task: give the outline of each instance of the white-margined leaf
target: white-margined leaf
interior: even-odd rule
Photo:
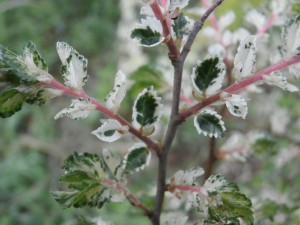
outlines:
[[[290,18],[284,26],[282,30],[282,43],[283,41],[282,49],[284,53],[285,58],[288,58],[300,54],[300,15],[297,16],[292,18]]]
[[[43,58],[41,56],[39,52],[38,52],[34,43],[30,41],[24,46],[23,51],[23,58],[26,63],[28,66],[33,68],[35,67],[47,72],[48,72],[48,68],[47,64]]]
[[[154,91],[152,86],[149,88],[147,88],[142,91],[137,97],[134,104],[133,109],[133,126],[138,129],[142,130],[145,135],[146,135],[153,132],[155,128],[155,124],[159,121],[162,114],[162,107],[164,107],[160,104],[161,98],[156,95],[158,94]]]
[[[153,47],[158,45],[164,41],[165,39],[163,35],[163,31],[162,26],[159,20],[158,20],[154,17],[149,17],[149,16],[144,19],[141,19],[141,24],[138,24],[131,34],[131,38],[137,42],[138,42],[140,46],[149,47]]]
[[[287,78],[279,71],[275,71],[269,75],[263,75],[263,81],[269,85],[273,85],[278,87],[285,91],[292,92],[294,92],[299,91],[298,87],[295,86],[287,82]]]
[[[106,104],[106,107],[114,112],[117,112],[120,107],[120,105],[126,94],[126,76],[122,71],[118,71],[115,78],[114,87],[112,91],[108,94],[105,100]]]
[[[95,105],[88,99],[78,98],[80,99],[73,99],[71,104],[69,108],[66,108],[57,113],[54,118],[55,120],[60,118],[64,116],[67,116],[73,119],[83,119],[87,117],[89,117],[88,116],[92,110],[96,109],[96,105]]]
[[[194,96],[199,99],[205,98],[213,95],[218,92],[222,85],[226,71],[225,70],[225,65],[220,57],[210,57],[206,59],[197,63],[197,64],[193,69],[192,75],[191,76],[194,93]]]
[[[223,101],[225,101],[226,106],[231,114],[238,117],[242,117],[244,120],[246,116],[248,112],[248,110],[247,103],[244,97],[240,95],[233,94],[225,92],[222,92],[220,95],[220,99]]]
[[[233,72],[234,76],[237,80],[241,80],[253,74],[256,68],[256,36],[252,35],[250,35],[241,41],[237,50],[237,53],[234,59],[234,65]]]
[[[60,181],[66,185],[68,189],[67,191],[56,191],[52,192],[54,199],[64,207],[75,207],[75,208],[87,206],[101,208],[105,203],[110,202],[115,200],[119,200],[119,198],[115,199],[114,196],[122,194],[117,189],[112,186],[108,186],[105,182],[111,175],[111,172],[105,163],[102,158],[95,154],[85,153],[80,154],[76,153],[72,154],[65,160],[63,168],[65,173],[60,177]]]
[[[136,143],[135,145],[128,149],[128,153],[125,156],[123,162],[123,168],[125,173],[130,173],[137,172],[144,169],[145,167],[149,165],[151,157],[151,153],[150,151],[144,143]]]
[[[189,18],[182,13],[180,13],[176,18],[172,20],[172,34],[173,38],[178,40],[179,41],[180,41],[189,35],[193,27],[194,23],[194,21]]]
[[[57,42],[56,48],[61,61],[63,65],[62,64],[61,72],[64,80],[64,84],[68,87],[69,87],[77,91],[82,91],[83,86],[85,85],[88,79],[87,71],[87,67],[88,63],[87,59],[81,55],[72,47],[66,43],[62,42]]]
[[[222,120],[221,121],[222,117],[216,112],[212,110],[202,110],[198,115],[194,117],[194,125],[196,128],[199,134],[202,134],[206,136],[218,138],[219,137],[223,137],[224,133],[226,129]]]
[[[231,182],[228,182],[223,176],[219,175],[213,175],[208,178],[203,187],[209,195],[204,199],[208,214],[207,222],[213,223],[213,224],[217,223],[222,222],[226,224],[232,221],[237,221],[242,220],[245,224],[249,225],[253,225],[254,218],[253,217],[253,213],[252,204],[249,198],[245,195],[241,193],[237,185]]]
[[[117,120],[111,119],[107,119],[109,120],[105,120],[104,122],[99,128],[92,132],[96,137],[103,141],[109,142],[113,142],[119,139],[124,133],[128,132],[128,126],[124,126],[120,124]]]

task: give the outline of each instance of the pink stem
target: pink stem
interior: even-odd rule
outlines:
[[[232,85],[220,92],[208,98],[202,102],[195,105],[188,109],[184,111],[178,116],[178,120],[181,121],[185,120],[186,118],[195,114],[201,109],[219,100],[220,100],[220,93],[223,92],[233,93],[238,91],[243,88],[256,82],[263,79],[263,75],[268,75],[275,71],[277,71],[285,68],[289,66],[300,62],[300,56],[295,56],[287,60],[282,59],[280,62],[262,70],[256,74],[246,79]]]
[[[161,149],[159,145],[158,145],[149,138],[145,136],[143,136],[141,132],[136,129],[123,118],[117,114],[116,114],[112,111],[108,109],[103,105],[96,99],[89,96],[85,93],[83,91],[81,92],[77,92],[72,89],[67,87],[53,79],[50,83],[45,84],[51,86],[54,88],[63,92],[64,94],[75,97],[80,98],[90,99],[93,104],[96,105],[96,110],[97,110],[103,113],[110,118],[114,119],[120,122],[121,124],[129,127],[129,132],[140,139],[141,140],[148,145],[148,147],[154,151],[158,154],[160,153]]]
[[[262,34],[264,33],[273,26],[274,21],[277,15],[273,14],[271,14],[267,21],[262,28],[257,31],[257,34]]]
[[[174,41],[171,36],[170,27],[168,21],[165,16],[162,12],[157,1],[158,0],[155,0],[153,4],[151,4],[151,7],[153,12],[155,16],[160,22],[162,26],[163,30],[163,34],[166,40],[165,40],[167,47],[168,45],[169,53],[169,57],[172,59],[179,59],[180,53]]]

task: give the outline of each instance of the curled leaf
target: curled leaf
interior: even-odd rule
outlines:
[[[112,91],[108,94],[105,100],[107,108],[113,111],[113,112],[117,112],[120,106],[120,105],[126,94],[126,76],[122,71],[118,71],[115,78],[114,87]]]
[[[113,142],[121,138],[122,134],[126,133],[128,130],[128,126],[122,126],[117,120],[109,119],[108,119],[96,130],[92,132],[96,137],[103,141],[109,142]]]
[[[62,66],[61,71],[64,81],[65,85],[77,91],[82,91],[82,87],[86,84],[87,80],[88,80],[87,69],[88,62],[86,58],[81,55],[72,47],[66,43],[62,42],[57,42],[56,48],[59,56],[63,65]]]
[[[225,101],[226,106],[231,114],[238,117],[242,117],[244,120],[246,116],[248,112],[248,110],[247,103],[243,96],[229,93],[225,92],[222,92],[220,95],[220,99],[224,101]]]
[[[78,98],[80,99],[73,99],[71,104],[69,108],[66,108],[57,113],[54,118],[55,120],[60,118],[64,116],[67,116],[73,119],[82,119],[88,117],[88,116],[92,110],[96,109],[96,105],[95,105],[88,99]]]
[[[263,75],[263,81],[269,85],[273,85],[278,87],[285,91],[291,92],[295,92],[299,91],[298,87],[295,86],[287,82],[287,78],[279,71],[275,71],[269,75]]]

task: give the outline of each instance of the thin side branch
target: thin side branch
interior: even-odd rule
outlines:
[[[105,179],[104,181],[103,179],[103,184],[107,186],[113,187],[118,190],[122,192],[126,197],[128,201],[129,201],[131,205],[142,210],[146,216],[150,218],[151,217],[153,212],[141,202],[128,190],[125,187],[114,181],[109,179]]]
[[[195,114],[200,110],[205,107],[219,100],[220,100],[220,93],[223,92],[234,93],[248,86],[257,82],[258,81],[262,80],[264,75],[268,75],[275,71],[281,70],[289,66],[300,62],[300,56],[295,56],[287,60],[284,60],[284,59],[277,63],[273,65],[262,70],[256,74],[250,77],[232,85],[218,93],[206,99],[202,102],[199,103],[184,111],[180,114],[178,119],[182,122],[187,118]]]
[[[97,110],[103,113],[108,117],[114,119],[118,121],[123,125],[125,125],[129,127],[129,132],[147,144],[147,146],[158,154],[162,151],[159,145],[154,142],[149,138],[145,136],[143,136],[141,132],[133,127],[130,123],[125,120],[124,118],[108,109],[103,105],[96,99],[89,96],[86,93],[82,92],[77,92],[67,87],[53,79],[50,83],[44,84],[51,86],[56,89],[59,90],[63,91],[64,94],[75,97],[80,98],[90,99],[92,103],[96,105],[96,110]]]
[[[155,17],[159,20],[161,24],[163,29],[163,33],[166,40],[165,42],[168,48],[169,52],[169,56],[171,60],[179,58],[180,54],[176,45],[172,37],[171,38],[171,33],[169,25],[168,25],[166,17],[162,13],[158,3],[157,4],[157,0],[155,0],[153,4],[151,4],[152,11],[154,12]]]
[[[196,21],[192,30],[185,45],[184,46],[181,53],[181,59],[184,61],[186,58],[191,48],[191,47],[195,40],[197,35],[202,28],[204,24],[204,23],[211,14],[224,0],[217,0],[202,16],[199,20]]]

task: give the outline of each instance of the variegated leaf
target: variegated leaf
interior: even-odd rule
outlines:
[[[229,93],[225,92],[222,92],[220,95],[220,99],[223,101],[225,101],[226,106],[231,114],[238,117],[242,117],[244,120],[246,116],[248,112],[248,110],[247,103],[243,96]]]
[[[196,179],[204,174],[204,172],[203,168],[199,167],[195,168],[192,168],[186,171],[180,170],[175,173],[171,179],[171,183],[174,185],[185,185],[192,186],[196,185]]]
[[[85,85],[88,79],[87,71],[87,67],[88,63],[87,59],[81,55],[72,47],[66,43],[62,42],[57,42],[56,48],[63,65],[62,66],[61,71],[64,81],[65,85],[77,91],[82,91],[83,86]]]
[[[297,16],[292,18],[287,21],[282,30],[282,43],[283,41],[282,49],[284,53],[285,58],[288,58],[300,54],[300,15]]]
[[[275,71],[269,75],[263,75],[263,81],[269,85],[273,85],[278,87],[285,91],[292,92],[294,92],[299,91],[298,87],[295,86],[287,82],[287,78],[279,71]]]
[[[144,143],[136,143],[135,145],[128,149],[128,154],[124,157],[123,164],[124,172],[126,173],[130,173],[137,172],[144,169],[145,167],[149,165],[151,157],[151,153],[150,151]]]
[[[256,36],[252,35],[247,37],[241,41],[237,50],[237,53],[234,59],[234,65],[233,72],[234,76],[237,80],[241,80],[253,74],[256,68],[255,69],[256,63]]]
[[[158,94],[154,91],[152,86],[149,88],[147,88],[142,91],[137,97],[134,104],[133,109],[133,126],[138,129],[142,129],[142,130],[145,135],[149,134],[148,135],[152,133],[155,127],[155,124],[159,121],[162,114],[162,105],[160,104],[161,98],[156,95]]]
[[[117,120],[109,119],[108,119],[96,130],[92,132],[96,137],[103,141],[109,142],[113,142],[119,139],[124,133],[128,132],[128,126],[122,126]]]
[[[211,57],[199,62],[193,69],[193,71],[191,77],[195,97],[200,100],[207,97],[211,96],[218,92],[222,85],[226,71],[225,70],[225,64],[223,63],[221,58],[217,57]]]
[[[80,99],[73,99],[71,104],[69,108],[66,108],[57,113],[54,118],[55,120],[60,118],[64,116],[67,116],[73,119],[82,119],[88,117],[88,116],[92,110],[96,109],[96,105],[95,105],[88,99],[78,98]]]
[[[141,24],[138,24],[131,34],[131,38],[137,42],[140,46],[149,47],[153,47],[158,45],[164,41],[165,39],[163,35],[163,31],[162,26],[159,20],[158,20],[154,17],[149,17],[149,16],[144,19],[141,20]]]
[[[202,134],[206,136],[218,138],[219,137],[223,137],[224,133],[226,129],[224,125],[224,123],[221,119],[222,117],[216,112],[212,110],[202,110],[198,115],[194,117],[194,125],[196,128],[199,134]]]
[[[126,94],[126,76],[122,71],[118,71],[115,78],[114,87],[112,91],[108,94],[105,100],[106,104],[106,107],[114,112],[117,112],[120,107],[120,105]]]

